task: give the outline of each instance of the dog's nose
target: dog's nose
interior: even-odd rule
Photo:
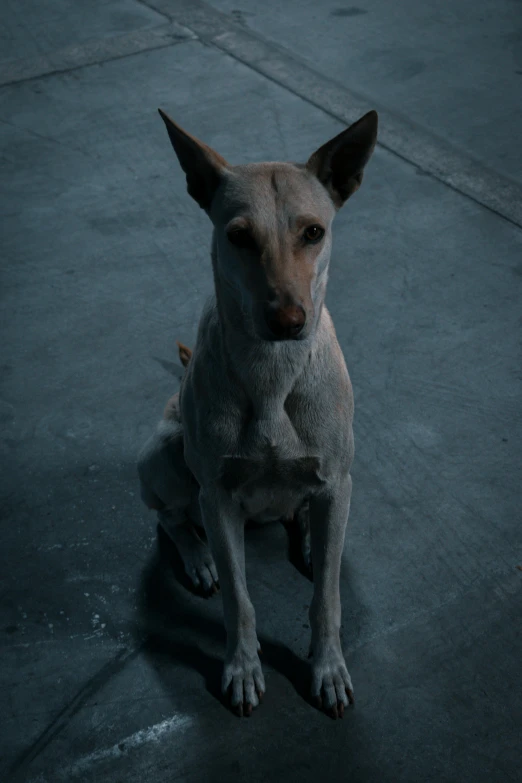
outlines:
[[[291,339],[297,337],[304,327],[306,320],[306,315],[302,306],[298,305],[291,305],[284,307],[279,307],[276,305],[267,305],[265,311],[266,321],[271,332],[278,339]]]

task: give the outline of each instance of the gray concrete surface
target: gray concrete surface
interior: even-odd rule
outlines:
[[[160,48],[143,49],[144,35],[170,24],[170,18],[139,3],[101,4],[79,21],[76,4],[48,3],[21,14],[21,4],[7,8],[8,27],[18,39],[16,58],[35,61],[35,42],[45,38],[49,46],[91,46],[106,35],[104,60],[87,66],[81,58],[64,72],[29,78],[0,88],[2,299],[1,448],[0,651],[0,780],[39,783],[62,781],[281,781],[515,781],[521,772],[520,611],[522,564],[520,523],[521,403],[520,325],[522,230],[383,147],[377,149],[362,189],[338,216],[328,299],[356,393],[354,495],[342,572],[343,642],[358,701],[343,721],[332,722],[306,702],[307,607],[313,587],[288,560],[286,532],[278,526],[247,531],[248,582],[257,612],[268,688],[265,702],[248,721],[226,712],[217,695],[224,644],[221,598],[205,601],[188,592],[174,552],[157,534],[155,520],[138,501],[135,455],[180,379],[174,340],[193,344],[201,304],[211,288],[207,219],[190,200],[155,108],[161,107],[231,160],[302,159],[343,126],[328,113],[197,37],[189,24],[197,7],[201,26],[214,20],[203,4],[192,4],[172,3],[183,34]],[[269,4],[255,16],[263,36],[292,48],[290,32],[282,40],[270,29],[276,6]],[[392,30],[406,3],[378,7],[381,28]],[[121,34],[138,41],[134,55],[121,55]],[[511,156],[517,139],[506,136],[498,141],[499,151]],[[483,47],[485,60],[499,50],[493,30]],[[350,13],[331,18],[361,24],[371,15]],[[476,110],[487,122],[490,104],[477,95]],[[281,29],[295,30],[296,15],[287,10]],[[473,69],[478,56],[473,46],[461,54]],[[469,133],[465,112],[455,120],[459,133]],[[328,56],[344,59],[338,38]],[[408,113],[396,95],[389,106]],[[329,22],[319,20],[315,27],[325,36]],[[420,110],[419,120],[429,127],[431,115]],[[454,100],[442,83],[441,100]]]
[[[7,63],[13,60],[51,54],[57,49],[68,46],[85,44],[93,39],[104,39],[120,34],[138,31],[159,25],[164,21],[164,17],[145,4],[134,0],[113,0],[109,3],[99,0],[92,0],[88,3],[76,3],[71,0],[7,0],[3,4],[2,25],[0,29],[0,62]]]
[[[520,134],[520,110],[522,90],[522,12],[519,0],[458,0],[452,3],[445,0],[402,0],[392,3],[387,0],[361,0],[352,5],[338,0],[286,0],[283,17],[277,3],[260,4],[254,0],[212,0],[212,6],[229,14],[242,26],[253,30],[286,47],[324,73],[364,95],[370,96],[384,108],[403,115],[445,139],[465,154],[472,154],[484,165],[522,182],[522,148],[516,141]]]

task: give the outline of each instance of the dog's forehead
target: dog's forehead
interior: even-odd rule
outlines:
[[[335,210],[328,193],[316,177],[302,165],[289,163],[257,163],[235,166],[228,171],[222,192],[222,218],[226,221],[238,215],[248,217],[254,222],[266,223],[276,216],[291,220],[305,214],[313,215],[327,222],[332,219]]]

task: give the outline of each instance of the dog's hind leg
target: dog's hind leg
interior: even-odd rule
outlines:
[[[141,497],[147,507],[158,512],[159,523],[176,546],[187,574],[194,587],[206,594],[212,594],[218,590],[218,578],[216,568],[209,547],[195,528],[200,522],[198,497],[199,491],[198,485],[185,463],[183,451],[183,431],[181,423],[174,414],[161,421],[155,432],[147,441],[138,455],[138,471],[140,482]],[[175,413],[175,399],[168,404],[166,413],[170,409],[171,413]]]
[[[309,576],[311,579],[313,576],[313,572],[311,550],[310,523],[309,508],[309,501],[306,501],[299,509],[295,515],[300,534],[301,551],[304,563]]]

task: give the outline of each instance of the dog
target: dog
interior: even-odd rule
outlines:
[[[215,291],[204,307],[193,352],[180,344],[180,359],[186,368],[178,392],[167,404],[161,421],[138,455],[138,470],[142,501],[158,513],[159,522],[176,546],[193,586],[208,595],[222,591],[227,644],[221,687],[236,714],[250,716],[265,692],[253,607],[245,578],[244,523],[296,519],[302,534],[303,559],[313,568],[314,590],[309,612],[311,632],[311,695],[318,706],[336,719],[355,698],[341,647],[340,568],[352,488],[350,470],[354,455],[353,422],[354,403],[350,379],[330,315],[324,304],[332,242],[332,222],[337,211],[359,187],[377,140],[378,114],[372,110],[314,152],[305,164],[279,162],[230,165],[222,156],[183,129],[159,109],[186,179],[188,192],[213,223],[211,254]]]

